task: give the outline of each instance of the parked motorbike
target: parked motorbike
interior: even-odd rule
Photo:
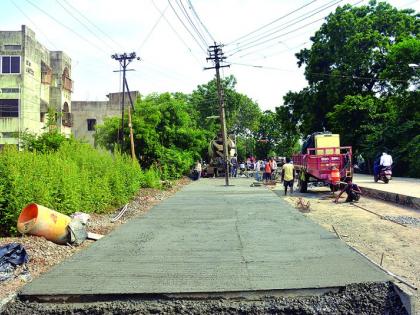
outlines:
[[[389,165],[388,167],[384,167],[380,170],[379,175],[375,176],[374,177],[374,181],[377,182],[380,180],[384,182],[386,184],[390,182],[388,181],[392,179],[392,169]]]

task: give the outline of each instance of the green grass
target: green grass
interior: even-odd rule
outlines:
[[[133,162],[128,156],[116,152],[112,154],[108,152],[95,149],[88,145],[74,141],[62,143],[57,150],[43,153],[26,151],[20,153],[13,147],[6,147],[0,154],[0,236],[16,234],[16,222],[21,210],[26,204],[34,202],[66,214],[70,214],[79,211],[87,213],[103,213],[127,203],[141,187],[160,187],[160,175],[154,168],[143,172],[137,162]]]

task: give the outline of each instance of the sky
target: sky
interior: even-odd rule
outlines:
[[[120,69],[117,61],[112,59],[110,55],[135,52],[142,60],[135,60],[128,66],[127,79],[130,90],[138,90],[143,95],[158,92],[179,92],[190,93],[201,84],[205,84],[214,78],[215,70],[204,70],[204,67],[211,67],[212,63],[206,61],[208,46],[216,42],[223,45],[223,51],[231,67],[222,69],[222,76],[234,75],[237,80],[236,90],[248,96],[258,103],[262,110],[272,110],[283,104],[283,96],[289,91],[298,91],[306,86],[302,68],[298,68],[295,53],[311,44],[310,38],[323,23],[323,19],[337,7],[348,3],[361,5],[368,4],[366,0],[175,0],[1,0],[0,31],[20,30],[22,24],[29,26],[35,32],[37,40],[50,50],[64,51],[72,60],[72,78],[74,85],[72,100],[83,101],[94,101],[105,100],[108,93],[121,91],[121,72],[114,72]],[[420,12],[420,0],[387,0],[399,9],[412,8]]]

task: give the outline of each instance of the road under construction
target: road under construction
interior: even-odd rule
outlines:
[[[193,313],[208,314],[224,312],[262,314],[269,313],[332,314],[380,314],[384,313],[397,314],[413,313],[409,296],[399,289],[394,278],[342,241],[338,235],[328,231],[306,217],[277,195],[264,187],[252,187],[252,178],[233,179],[230,186],[225,186],[222,179],[203,179],[189,184],[173,196],[153,208],[145,215],[134,218],[88,248],[78,253],[28,285],[20,293],[17,300],[6,309],[6,314],[44,314],[87,313],[91,314],[116,313]]]

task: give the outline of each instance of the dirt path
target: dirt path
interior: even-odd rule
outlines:
[[[403,278],[416,287],[420,289],[420,224],[409,224],[405,227],[363,210],[351,204],[344,203],[345,198],[341,198],[340,203],[336,204],[332,202],[331,194],[326,188],[315,188],[311,193],[303,194],[296,193],[291,197],[284,198],[290,203],[295,205],[299,197],[303,198],[304,202],[310,201],[310,211],[304,214],[327,229],[333,232],[333,226],[345,242],[364,253],[375,262],[380,263],[383,254],[382,266],[386,269]],[[372,211],[381,216],[397,217],[402,216],[409,216],[415,222],[420,219],[420,212],[385,202],[362,197],[357,205]],[[420,292],[411,290],[415,296],[416,309],[420,311]],[[283,192],[278,191],[279,195],[283,195]]]
[[[0,238],[0,246],[14,242],[21,243],[27,251],[30,259],[27,265],[30,273],[30,278],[20,277],[0,283],[0,308],[1,306],[1,301],[12,294],[16,292],[29,281],[48,271],[57,264],[67,259],[77,252],[89,246],[93,241],[87,240],[81,246],[75,247],[60,245],[55,244],[41,237],[27,236],[15,237]],[[172,195],[182,187],[190,182],[186,177],[176,182],[172,188],[166,190],[152,189],[141,189],[134,199],[130,203],[127,211],[122,218],[114,223],[110,221],[119,211],[106,214],[92,214],[88,224],[88,231],[105,235],[112,231],[121,224],[125,223],[131,218],[145,213],[155,205]],[[17,273],[21,272],[18,268]]]

